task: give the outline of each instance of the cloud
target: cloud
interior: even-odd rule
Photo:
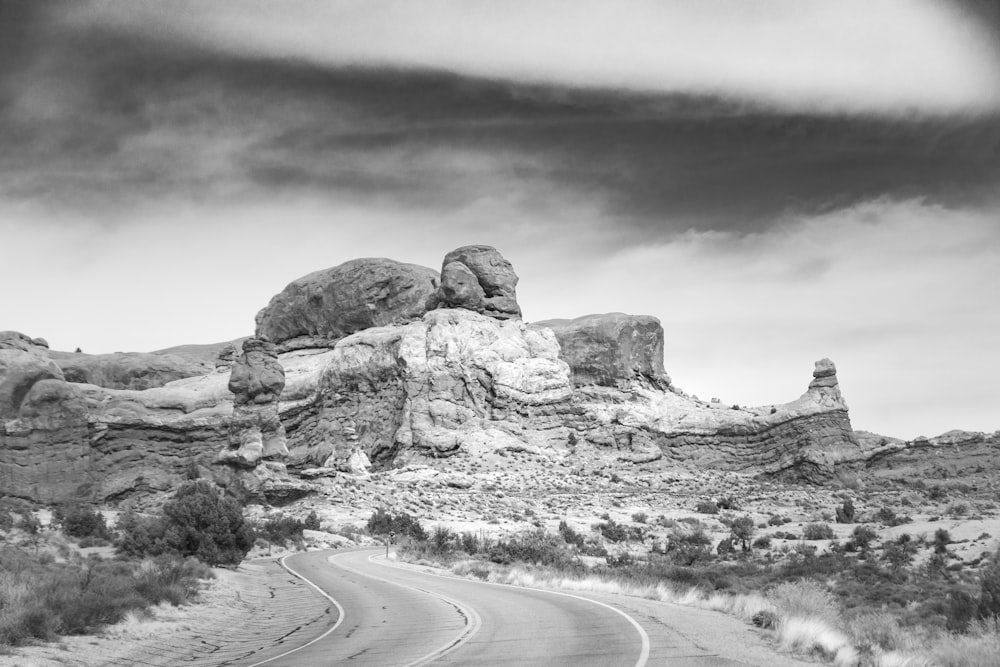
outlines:
[[[933,435],[955,427],[990,431],[996,428],[995,406],[1000,398],[994,379],[1000,372],[1000,359],[992,351],[1000,324],[1000,308],[993,292],[1000,281],[1000,230],[996,227],[997,209],[976,211],[945,208],[916,201],[878,200],[811,218],[790,218],[765,232],[743,235],[726,232],[691,232],[664,243],[627,249],[601,260],[589,260],[567,270],[560,288],[556,278],[522,274],[521,300],[527,314],[547,308],[553,318],[612,310],[656,314],[666,328],[666,368],[679,386],[706,399],[718,396],[726,402],[761,405],[788,401],[806,388],[814,360],[827,356],[836,361],[855,427],[901,436]],[[546,294],[560,294],[559,299],[546,302]]]
[[[440,69],[473,76],[562,85],[730,97],[796,110],[874,113],[994,111],[1000,106],[998,54],[993,34],[970,14],[940,0],[705,0],[627,0],[611,3],[594,0],[501,0],[471,3],[464,0],[432,0],[416,3],[400,0],[346,0],[324,3],[301,0],[255,3],[251,12],[243,2],[153,1],[103,2],[89,3],[74,15],[78,22],[140,32],[160,39],[166,33],[199,45],[251,57],[298,58],[325,65],[383,66]]]

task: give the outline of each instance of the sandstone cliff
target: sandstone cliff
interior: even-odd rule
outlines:
[[[598,461],[605,465],[704,466],[825,481],[840,464],[862,461],[865,453],[854,436],[832,362],[818,361],[809,388],[799,399],[783,405],[738,410],[693,399],[671,385],[663,366],[663,328],[655,318],[617,313],[526,325],[520,318],[512,265],[491,247],[467,246],[448,254],[443,265],[449,276],[439,282],[435,271],[385,260],[360,260],[306,276],[285,288],[258,316],[258,337],[242,341],[242,356],[231,345],[195,346],[201,357],[179,357],[198,366],[201,374],[175,379],[159,374],[158,386],[125,389],[141,374],[126,374],[127,381],[64,372],[42,341],[19,335],[0,336],[0,483],[5,494],[46,501],[117,499],[168,490],[190,474],[209,476],[249,497],[277,502],[308,490],[289,481],[285,468],[360,471],[456,457],[475,458],[492,451],[522,451],[569,468]]]

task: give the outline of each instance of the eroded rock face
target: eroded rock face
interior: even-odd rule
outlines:
[[[473,245],[459,248],[448,253],[443,260],[440,286],[428,304],[429,309],[440,308],[461,308],[499,319],[521,318],[521,311],[516,298],[516,287],[518,278],[511,264],[493,246]]]
[[[569,320],[548,320],[532,323],[531,327],[552,329],[559,343],[561,358],[570,365],[574,386],[591,385],[614,386],[621,381],[644,379],[660,387],[667,387],[670,382],[663,367],[664,341],[663,329],[658,319],[651,316],[610,313],[589,315]]]
[[[49,379],[64,380],[63,372],[45,353],[45,349],[34,344],[29,338],[15,332],[4,332],[0,337],[0,419],[16,419],[19,415],[23,404],[31,389],[40,381]]]
[[[232,418],[229,427],[229,446],[218,454],[218,462],[254,469],[262,460],[279,461],[287,457],[286,433],[279,417],[278,400],[285,386],[285,372],[278,360],[275,346],[268,341],[257,338],[248,338],[242,345],[243,353],[233,364],[228,384],[229,390],[234,394]]]
[[[67,381],[76,383],[91,384],[111,389],[127,389],[142,390],[162,386],[175,380],[204,374],[211,370],[211,366],[176,356],[144,353],[119,353],[96,355],[52,351],[48,354],[62,370]]]
[[[345,468],[352,452],[359,446],[376,466],[405,462],[412,456],[444,457],[498,448],[509,439],[549,448],[564,445],[567,435],[559,411],[568,405],[571,392],[568,366],[558,358],[558,346],[551,332],[531,330],[518,320],[501,321],[463,309],[441,309],[429,312],[419,321],[401,326],[368,329],[339,341],[320,382],[317,405],[297,423],[290,437],[291,463]]]
[[[863,456],[848,416],[848,408],[840,393],[832,361],[822,360],[815,366],[821,377],[815,376],[806,392],[797,400],[781,405],[734,409],[724,405],[701,402],[676,391],[661,391],[642,382],[634,382],[631,387],[606,387],[595,385],[579,388],[574,395],[575,412],[569,423],[578,442],[606,451],[620,452],[619,458],[624,461],[664,459],[678,463],[725,470],[752,471],[816,483],[826,482],[834,476],[838,465],[855,463]]]
[[[369,258],[349,261],[336,267],[312,273],[291,283],[256,316],[256,336],[264,337],[286,349],[323,346],[351,334],[369,328],[418,319],[426,310],[427,301],[438,288],[438,273],[432,269],[382,258]]]

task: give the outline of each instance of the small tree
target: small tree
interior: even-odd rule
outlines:
[[[172,500],[164,505],[163,512],[166,523],[165,540],[170,549],[182,555],[193,555],[209,565],[237,565],[253,545],[253,530],[243,517],[241,508],[234,500],[223,497],[210,482],[199,480],[180,487]]]
[[[204,479],[181,486],[171,500],[164,505],[162,516],[145,518],[129,513],[121,516],[118,523],[119,537],[116,547],[123,553],[139,556],[169,553],[195,557],[210,565],[237,565],[253,545],[254,537],[252,526],[244,519],[241,508],[234,500],[223,497],[211,483]]]
[[[750,550],[751,541],[755,531],[755,526],[752,517],[747,515],[734,520],[731,527],[731,535],[734,540],[740,542],[742,550],[746,552]]]
[[[841,507],[836,508],[836,522],[846,524],[855,523],[855,509],[850,498],[845,499]]]
[[[860,525],[855,528],[852,534],[852,542],[863,553],[867,553],[871,545],[871,542],[877,538],[877,533],[869,527],[864,525]]]

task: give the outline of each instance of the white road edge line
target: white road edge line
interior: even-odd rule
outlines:
[[[422,593],[438,598],[455,607],[459,613],[466,621],[465,627],[455,638],[443,646],[409,663],[404,667],[415,667],[432,662],[455,650],[470,640],[482,628],[482,621],[475,609],[468,607],[460,602],[442,594],[401,583],[356,570],[339,562],[335,566],[361,576]],[[335,557],[343,554],[332,554],[327,560],[332,564]],[[374,555],[367,559],[371,561]]]
[[[553,590],[493,582],[487,582],[448,576],[425,571],[415,570],[426,575],[449,579],[456,579],[475,584],[494,586],[508,587],[516,589],[529,590],[572,598],[604,607],[624,617],[636,630],[640,636],[642,646],[640,655],[634,667],[645,667],[648,661],[651,647],[649,636],[639,623],[627,613],[603,602],[580,596]],[[368,558],[372,563],[376,559],[383,561],[381,564],[386,567],[393,567],[404,570],[409,569],[391,565],[387,559],[378,553]]]
[[[312,587],[321,595],[334,604],[338,611],[339,615],[337,622],[324,633],[303,645],[262,661],[251,664],[247,667],[257,667],[287,656],[303,649],[321,640],[329,635],[337,629],[342,623],[345,617],[345,610],[335,599],[301,574],[297,572],[285,563],[285,559],[294,554],[288,554],[278,560],[279,564],[292,575],[300,579]]]

